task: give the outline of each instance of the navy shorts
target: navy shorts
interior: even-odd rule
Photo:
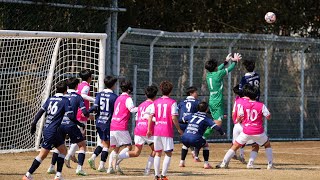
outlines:
[[[84,140],[85,140],[80,130],[77,125],[61,125],[60,128],[59,127],[61,133],[64,138],[65,138],[67,134],[68,134],[71,143],[78,143]]]
[[[180,129],[184,132],[188,125],[188,124],[179,123]]]
[[[199,149],[205,146],[206,144],[206,140],[201,137],[199,137],[189,136],[188,134],[184,134],[181,139],[181,141],[185,146],[189,148],[190,147],[195,147]]]
[[[43,134],[43,138],[44,136],[43,141],[41,147],[45,149],[50,150],[54,147],[56,147],[56,148],[63,144],[64,144],[64,139],[60,132],[59,131],[59,130],[55,132],[44,132]]]
[[[110,128],[104,128],[97,126],[96,127],[97,131],[101,140],[106,141],[110,141]]]

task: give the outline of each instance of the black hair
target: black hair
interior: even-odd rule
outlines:
[[[66,81],[67,83],[68,88],[73,89],[75,89],[80,82],[81,81],[77,78],[75,77],[71,77]]]
[[[186,95],[189,96],[193,93],[197,91],[197,88],[193,86],[189,87],[186,89]]]
[[[149,86],[147,86],[144,90],[144,92],[147,97],[147,98],[152,99],[155,97],[156,97],[158,90],[157,86],[153,85]]]
[[[247,85],[244,85],[243,90],[243,95],[250,98],[251,100],[255,100],[258,94],[258,89],[255,87],[249,84],[245,84]]]
[[[206,61],[205,65],[205,69],[209,71],[209,72],[213,72],[216,68],[218,65],[218,64],[217,60],[213,59],[208,60],[210,61]]]
[[[108,77],[105,77],[104,82],[105,86],[110,89],[111,88],[114,86],[118,79],[114,77],[110,76],[106,76]]]
[[[169,81],[165,80],[166,81],[162,81],[160,84],[160,89],[162,93],[162,95],[168,96],[171,92],[173,88],[173,84]]]
[[[198,104],[198,108],[197,106],[199,112],[206,112],[208,108],[208,103],[206,102],[202,102]]]
[[[237,95],[241,97],[243,97],[243,93],[239,88],[239,84],[238,84],[234,87],[233,88],[233,92]]]
[[[244,59],[243,64],[245,68],[248,72],[253,72],[255,68],[255,61],[245,60]]]
[[[122,80],[120,83],[120,88],[122,92],[126,92],[131,93],[133,91],[133,87],[131,82],[128,80]]]
[[[58,82],[56,85],[56,93],[65,93],[67,90],[67,82],[65,80]]]
[[[92,75],[93,73],[94,72],[87,69],[85,69],[83,70],[79,73],[80,78],[84,81],[87,81]]]

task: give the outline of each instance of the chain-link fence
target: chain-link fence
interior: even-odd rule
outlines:
[[[320,74],[318,70],[320,58],[319,54],[320,40],[303,38],[283,37],[273,35],[206,33],[175,33],[152,30],[128,28],[118,41],[118,61],[120,65],[118,72],[120,76],[125,76],[135,83],[134,98],[137,104],[141,103],[145,98],[143,91],[144,87],[152,83],[158,84],[163,80],[169,80],[175,84],[172,97],[179,101],[186,97],[184,90],[191,85],[196,86],[199,90],[201,100],[208,100],[209,94],[205,80],[206,72],[204,68],[205,61],[214,58],[220,59],[222,63],[229,52],[240,52],[244,59],[256,61],[256,70],[261,76],[261,100],[265,103],[272,113],[272,120],[265,123],[266,133],[274,140],[303,140],[320,139],[320,127],[319,82]],[[231,140],[233,124],[231,117],[232,106],[235,96],[232,91],[232,87],[239,83],[240,79],[246,72],[242,65],[238,64],[235,69],[224,79],[224,87],[225,113],[227,117],[223,123],[223,128],[228,132],[226,137],[213,136],[211,140],[216,141],[222,141]],[[177,135],[174,140],[179,140]]]

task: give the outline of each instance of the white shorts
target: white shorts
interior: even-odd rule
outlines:
[[[135,145],[139,145],[141,146],[145,144],[146,142],[148,145],[152,145],[150,144],[154,143],[154,137],[152,136],[149,138],[145,136],[141,136],[135,135],[134,138]]]
[[[249,142],[250,141],[256,142],[257,144],[261,146],[265,144],[268,140],[268,138],[265,133],[260,134],[256,135],[250,135],[244,134],[242,131],[235,141],[239,144],[242,145],[243,145]]]
[[[132,143],[131,137],[129,133],[129,131],[110,131],[110,146],[113,147],[119,147],[123,145],[131,145]]]
[[[241,133],[242,131],[243,133],[243,129],[242,124],[238,123],[234,125],[233,132],[233,139],[232,141],[234,144],[237,138]],[[247,145],[251,145],[255,143],[254,141],[250,140],[245,144]]]
[[[158,152],[162,151],[169,152],[173,151],[174,147],[173,138],[169,137],[154,136],[154,149],[157,153]]]

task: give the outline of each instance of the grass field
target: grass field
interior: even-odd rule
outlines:
[[[203,169],[203,162],[194,163],[189,152],[186,161],[186,167],[182,168],[178,167],[180,158],[181,144],[177,144],[169,170],[168,177],[173,180],[210,179],[228,179],[247,180],[262,179],[266,180],[273,179],[320,179],[320,142],[316,141],[307,141],[303,142],[276,142],[272,144],[274,155],[275,170],[266,170],[266,156],[262,147],[255,164],[262,169],[252,170],[246,169],[246,166],[235,160],[230,161],[229,169]],[[152,179],[153,176],[146,177],[142,175],[148,155],[149,148],[147,146],[140,157],[125,160],[120,164],[126,175],[109,175],[105,173],[101,173],[90,169],[86,161],[84,165],[84,169],[90,176],[80,177],[75,174],[75,170],[76,164],[71,164],[73,168],[71,169],[64,167],[63,174],[65,179],[81,180],[108,179]],[[28,152],[24,153],[0,154],[0,180],[5,180],[20,179],[30,166],[37,152]],[[210,162],[212,167],[221,161],[226,151],[231,144],[221,143],[210,144]],[[54,175],[45,174],[51,160],[51,153],[34,174],[34,179],[53,179]],[[247,147],[245,151],[247,160],[249,155],[250,147]],[[98,167],[100,155],[95,162]],[[199,156],[202,158],[202,151]]]

